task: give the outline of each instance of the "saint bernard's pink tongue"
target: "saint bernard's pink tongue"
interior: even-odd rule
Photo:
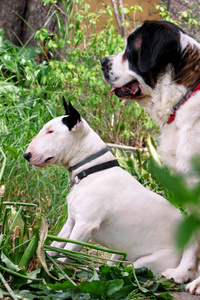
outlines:
[[[123,93],[127,93],[128,92],[130,94],[135,95],[140,89],[140,93],[141,91],[140,85],[138,81],[133,81],[131,82],[130,82],[120,88],[115,87],[113,86],[109,94],[111,97],[111,95],[115,90],[119,90]]]
[[[111,95],[116,89],[117,88],[113,86],[109,94],[111,97]]]

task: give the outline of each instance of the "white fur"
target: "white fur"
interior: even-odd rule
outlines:
[[[159,141],[159,145],[158,149],[163,159],[164,163],[177,172],[186,174],[187,180],[190,184],[199,181],[196,177],[191,174],[191,158],[195,155],[200,153],[200,91],[193,94],[187,102],[182,105],[177,111],[175,120],[168,125],[167,122],[173,112],[173,106],[179,102],[189,89],[185,86],[174,82],[172,68],[170,64],[167,66],[166,71],[163,75],[159,77],[157,82],[154,88],[150,88],[138,74],[129,68],[129,64],[125,61],[118,60],[117,54],[113,59],[112,68],[109,72],[113,73],[113,79],[117,73],[117,87],[121,87],[133,80],[137,79],[140,84],[142,93],[139,97],[135,97],[135,101],[142,105],[151,114],[153,118],[161,128],[161,135]],[[200,245],[196,238],[185,252],[178,268],[167,270],[164,274],[169,278],[173,277],[175,281],[182,283],[195,278],[198,268],[198,256],[200,253]],[[200,49],[200,44],[186,34],[180,31],[180,44],[182,51],[189,45],[194,46]],[[200,294],[200,277],[187,287],[188,292]],[[105,76],[105,78],[112,86],[116,86],[114,79],[111,83]]]
[[[127,260],[133,262],[136,268],[145,266],[151,269],[156,274],[164,271],[169,268],[176,268],[180,261],[180,254],[175,250],[174,236],[174,232],[178,222],[182,219],[180,212],[165,199],[145,188],[128,173],[119,167],[115,167],[90,175],[73,186],[67,198],[68,206],[68,219],[58,236],[84,242],[88,242],[91,239],[104,246],[113,249],[127,252]],[[105,144],[95,132],[90,127],[83,118],[70,132],[67,126],[62,123],[62,117],[58,117],[48,122],[30,144],[26,152],[33,154],[29,162],[40,167],[53,163],[62,164],[66,169],[104,148]],[[112,152],[108,152],[74,171],[70,175],[72,179],[82,170],[99,163],[114,159]],[[53,241],[52,245],[70,250],[80,251],[82,246],[70,243],[61,243]],[[50,161],[45,163],[43,162],[49,157],[53,157]],[[115,254],[112,258],[119,258]]]
[[[185,33],[181,32],[180,33],[180,37],[181,47],[183,51],[188,45],[197,46],[195,47],[199,48],[199,43],[191,37]]]

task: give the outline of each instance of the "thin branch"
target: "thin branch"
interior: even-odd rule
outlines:
[[[112,4],[113,6],[116,19],[118,26],[121,32],[121,25],[119,13],[116,2],[114,1],[116,0],[112,0]]]
[[[125,37],[125,31],[126,33],[125,29],[125,25],[123,24],[125,20],[125,17],[123,9],[123,4],[122,0],[118,0],[118,8],[120,11],[120,33],[122,37]]]

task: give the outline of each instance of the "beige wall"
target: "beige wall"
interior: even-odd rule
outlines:
[[[158,0],[151,1],[145,0],[123,0],[123,6],[129,8],[134,5],[138,5],[142,7],[143,11],[136,10],[136,12],[130,12],[128,18],[130,22],[130,31],[134,27],[139,23],[147,19],[159,19],[159,16],[155,8],[155,5],[157,5],[161,2]],[[91,5],[91,11],[95,11],[95,12],[99,9],[103,8],[102,3],[106,3],[104,4],[109,5],[112,7],[112,1],[110,0],[92,0],[87,2]],[[105,17],[102,16],[100,19],[100,23],[98,24],[97,28],[101,28],[105,21]],[[119,28],[116,21],[115,20],[116,28],[118,28],[119,30]]]

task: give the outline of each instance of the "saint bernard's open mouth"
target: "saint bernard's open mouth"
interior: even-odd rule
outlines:
[[[141,87],[140,83],[136,80],[134,80],[125,85],[120,88],[112,87],[111,92],[110,90],[110,95],[114,92],[117,97],[125,99],[133,99],[141,95]]]

